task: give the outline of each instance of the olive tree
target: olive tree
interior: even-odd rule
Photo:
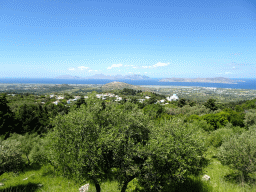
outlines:
[[[256,125],[256,110],[254,109],[249,110],[245,115],[244,122],[244,123],[247,128],[250,126],[254,125],[255,123]]]
[[[103,101],[96,98],[91,95],[87,101],[87,106],[82,105],[80,109],[71,111],[69,114],[62,116],[57,116],[53,123],[54,127],[52,132],[48,135],[50,142],[50,152],[53,156],[52,162],[66,175],[80,179],[85,179],[94,183],[97,192],[101,190],[100,185],[102,181],[112,177],[113,173],[117,176],[122,192],[125,191],[129,182],[138,175],[144,158],[139,155],[148,138],[149,131],[147,127],[148,121],[143,112],[136,107],[136,105],[128,102],[123,105],[115,104],[106,106]]]
[[[30,160],[29,156],[31,152],[31,151],[35,146],[35,145],[39,143],[40,137],[39,139],[39,135],[35,134],[37,133],[31,134],[26,133],[25,135],[21,135],[16,133],[12,134],[11,135],[8,139],[9,140],[13,140],[13,142],[18,142],[19,144],[19,149],[21,153],[25,156],[26,156],[28,164],[32,163],[30,161]]]
[[[150,134],[150,139],[146,146],[148,157],[144,163],[143,168],[139,177],[139,183],[143,186],[145,191],[170,191],[170,186],[182,182],[186,179],[188,175],[192,174],[196,174],[200,173],[204,160],[203,155],[206,149],[205,146],[203,133],[202,129],[194,124],[184,124],[181,119],[173,119],[162,124],[152,130]]]
[[[234,134],[230,139],[223,143],[219,150],[218,157],[222,163],[238,170],[242,173],[245,178],[249,178],[249,176],[256,173],[256,126],[254,125],[247,131],[242,133],[241,135],[237,134]]]
[[[20,143],[18,140],[12,139],[6,139],[8,140],[0,141],[0,175],[6,172],[18,172],[22,170],[24,166],[24,162],[22,158],[22,152],[20,147]]]

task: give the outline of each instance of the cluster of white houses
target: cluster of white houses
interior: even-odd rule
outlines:
[[[121,101],[122,99],[123,98],[119,96],[112,93],[103,93],[101,94],[96,94],[96,97],[100,99],[105,100],[109,97],[115,97],[115,101]],[[179,99],[177,95],[175,94],[171,95],[173,96],[167,97],[165,98],[167,99],[163,99],[156,102],[158,103],[163,104],[169,104],[165,102],[168,101],[177,101]],[[54,96],[57,100],[53,102],[52,103],[56,105],[61,101],[58,101],[64,99],[64,96],[62,96],[50,95],[50,98],[54,98]],[[74,99],[71,99],[67,100],[67,104],[69,104],[74,101],[76,101],[82,97],[80,96],[74,96]],[[145,96],[145,98],[143,99],[138,99],[139,102],[143,103],[146,99],[150,99],[150,96]],[[89,96],[84,96],[85,99],[89,98],[87,97]]]

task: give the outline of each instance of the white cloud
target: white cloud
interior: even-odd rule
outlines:
[[[89,69],[89,67],[81,66],[77,68],[81,69],[79,70]]]
[[[230,72],[225,72],[225,74],[233,74]]]
[[[94,70],[90,70],[87,72],[92,72]]]
[[[169,65],[169,63],[164,63],[158,62],[157,64],[150,66],[142,66],[142,68],[153,68],[160,67],[164,67]]]
[[[124,65],[122,64],[112,64],[111,66],[106,69],[110,69],[120,67]]]
[[[70,68],[67,70],[75,70],[75,68]]]
[[[156,64],[152,66],[155,67],[161,67],[168,66],[170,64],[168,63],[163,63],[159,62]]]

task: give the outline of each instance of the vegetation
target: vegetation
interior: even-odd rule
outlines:
[[[203,192],[214,191],[249,191],[256,190],[255,184],[256,176],[256,110],[255,99],[240,102],[220,103],[217,99],[210,98],[204,102],[183,98],[177,101],[173,101],[166,105],[157,102],[166,96],[145,90],[126,88],[120,90],[111,90],[123,98],[119,101],[115,101],[115,97],[108,97],[104,100],[96,97],[96,92],[88,93],[89,98],[79,97],[69,105],[66,101],[74,99],[73,93],[67,92],[62,94],[64,98],[56,105],[52,103],[56,100],[48,95],[18,94],[13,96],[5,94],[0,95],[0,183],[4,183],[4,186],[0,186],[0,191],[77,191],[79,186],[90,183],[90,191],[119,191],[123,192],[164,191],[187,191],[192,189]],[[211,182],[206,182],[201,179],[204,174],[211,175]],[[70,85],[61,85],[62,90],[66,90]],[[138,101],[146,96],[150,97],[143,102]],[[69,184],[61,184],[63,180]],[[29,182],[22,179],[29,178]]]

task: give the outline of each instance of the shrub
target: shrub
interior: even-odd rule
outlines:
[[[164,110],[162,106],[158,104],[149,104],[151,105],[146,105],[143,109],[144,113],[150,117],[152,119],[158,118],[163,112]]]
[[[202,115],[210,113],[210,109],[207,108],[203,105],[199,106],[201,105],[192,106],[192,107],[188,105],[183,106],[185,107],[179,108],[171,108],[167,109],[167,112],[172,115],[182,114],[187,116],[196,115]]]
[[[252,125],[256,124],[256,110],[250,110],[245,114],[244,123],[247,128]]]
[[[215,130],[225,126],[228,122],[228,113],[224,112],[218,112],[220,113],[212,114],[207,114],[203,116],[202,115],[202,119],[204,119],[209,124],[213,126]]]
[[[28,164],[30,164],[30,161],[29,156],[31,152],[31,151],[35,145],[35,144],[39,142],[40,138],[39,137],[36,133],[32,134],[25,133],[27,134],[23,135],[22,135],[14,133],[7,139],[10,140],[14,140],[20,143],[19,147],[22,154],[27,157]]]
[[[41,139],[43,138],[39,139],[38,139],[36,144],[35,144],[31,150],[30,155],[29,153],[30,160],[31,158],[31,163],[33,163],[41,165],[46,164],[48,161],[48,152],[46,150],[46,146],[47,142],[46,139]]]
[[[216,100],[212,99],[210,99],[204,104],[205,106],[206,107],[210,109],[210,110],[214,111],[218,109],[217,105],[215,103]]]
[[[240,135],[236,134],[234,135],[229,139],[225,142],[224,142],[220,148],[218,153],[218,157],[222,163],[238,170],[244,175],[244,177],[248,179],[250,175],[251,175],[255,174],[256,170],[256,126],[252,126],[249,130],[245,132]]]
[[[168,188],[172,185],[182,182],[187,179],[187,176],[191,174],[198,174],[201,170],[204,161],[203,154],[206,149],[204,143],[204,139],[202,131],[196,124],[184,124],[182,119],[175,118],[168,122],[164,122],[163,124],[158,126],[153,129],[150,135],[150,139],[147,145],[147,149],[148,157],[143,166],[141,173],[139,177],[139,181],[140,185],[144,187],[144,191],[169,191]]]
[[[212,132],[208,138],[207,141],[208,141],[208,145],[211,145],[215,147],[220,147],[224,141],[225,142],[233,133],[233,130],[225,127],[220,129],[219,129]]]
[[[0,175],[6,172],[18,172],[22,170],[24,166],[24,162],[25,163],[22,158],[22,154],[20,146],[20,142],[16,140],[12,139],[6,139],[8,140],[0,141]]]

